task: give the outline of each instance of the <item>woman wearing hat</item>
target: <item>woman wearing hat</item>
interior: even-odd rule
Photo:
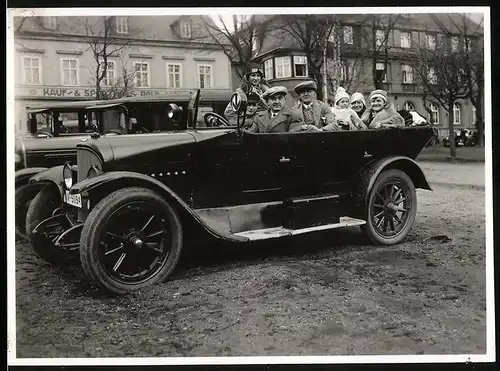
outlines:
[[[366,103],[363,94],[358,92],[356,92],[351,95],[350,101],[351,103],[351,108],[356,112],[359,118],[361,118],[366,109]]]
[[[257,94],[260,98],[270,87],[266,80],[264,79],[262,71],[257,67],[253,67],[246,73],[240,85],[240,87],[246,95],[251,92]],[[259,103],[266,109],[267,109],[264,99]]]
[[[362,121],[371,129],[404,127],[404,119],[396,110],[392,102],[388,102],[387,93],[383,90],[375,90],[371,92],[369,99],[370,101],[370,107],[366,109],[361,118]]]

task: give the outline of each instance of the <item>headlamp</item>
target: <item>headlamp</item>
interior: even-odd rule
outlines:
[[[73,184],[72,171],[70,165],[67,163],[66,163],[63,168],[63,178],[65,186],[67,189],[71,188]]]

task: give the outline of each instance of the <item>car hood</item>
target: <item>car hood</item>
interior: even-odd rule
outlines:
[[[127,161],[133,160],[139,162],[148,162],[152,159],[161,159],[167,152],[171,156],[175,151],[175,156],[183,158],[190,156],[191,147],[195,142],[209,141],[227,135],[235,135],[235,129],[226,129],[224,130],[202,131],[186,130],[188,131],[143,134],[94,137],[80,139],[77,148],[86,148],[91,150],[97,154],[106,165],[107,168],[120,168],[127,167]],[[182,149],[177,151],[174,149]]]
[[[76,150],[75,148],[76,144],[80,142],[84,138],[88,138],[90,134],[82,135],[80,136],[57,137],[51,138],[37,138],[31,137],[17,138],[16,143],[16,147],[24,146],[24,147],[27,152],[38,151],[65,150]]]

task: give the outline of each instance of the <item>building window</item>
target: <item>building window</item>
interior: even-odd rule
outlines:
[[[379,47],[383,45],[385,40],[385,34],[384,30],[376,30],[376,46]]]
[[[45,28],[50,29],[56,29],[56,17],[43,17],[43,24]]]
[[[295,74],[296,77],[307,77],[308,75],[307,61],[307,57],[305,56],[294,56],[293,58],[294,62],[294,66]]]
[[[413,82],[413,70],[411,66],[409,65],[402,65],[402,82],[406,84],[412,84]]]
[[[381,62],[377,62],[379,63],[376,63],[376,70],[379,71],[384,71],[383,78],[382,77],[382,82],[387,82],[387,74],[385,70],[385,64]]]
[[[458,103],[454,103],[453,110],[453,124],[456,125],[460,125],[461,121],[461,115],[460,104]]]
[[[180,23],[181,37],[186,38],[191,38],[192,34],[191,31],[192,31],[191,27],[191,23],[186,21],[183,21]]]
[[[41,84],[41,61],[39,57],[31,57],[27,56],[22,58],[23,74],[23,83],[31,85],[37,85]]]
[[[459,42],[459,38],[455,36],[452,36],[451,39],[451,51],[453,52],[457,52],[458,50]]]
[[[265,78],[269,80],[274,78],[273,69],[273,60],[271,59],[264,61],[264,68]]]
[[[128,21],[127,17],[119,16],[120,17],[116,17],[116,32],[120,34],[127,34],[128,32]]]
[[[291,64],[290,57],[277,57],[279,58],[275,58],[276,78],[285,78],[290,77],[292,76],[291,71]]]
[[[427,76],[428,82],[429,84],[433,84],[433,85],[437,84],[438,81],[435,69],[432,67],[431,66],[428,70]]]
[[[353,43],[353,27],[351,26],[344,26],[343,29],[343,42],[346,44],[352,45]]]
[[[77,59],[73,58],[62,58],[61,61],[62,78],[61,79],[62,85],[71,86],[78,86],[78,63]]]
[[[115,82],[115,62],[113,61],[107,61],[107,66],[106,73],[102,81],[103,86],[112,86]],[[104,61],[100,61],[100,71],[99,75],[101,75],[105,67]]]
[[[198,72],[197,76],[198,78],[197,84],[198,88],[203,89],[208,89],[212,88],[212,66],[210,65],[198,65]]]
[[[415,108],[412,102],[407,101],[407,103],[406,101],[403,107],[404,110],[410,111],[414,111],[415,109]]]
[[[429,107],[431,112],[429,119],[429,120],[432,124],[437,125],[439,124],[439,111],[437,106],[433,103],[431,103]]]
[[[473,105],[472,110],[472,125],[475,125],[477,120],[476,111],[476,109]]]
[[[411,46],[411,33],[409,32],[401,32],[401,36],[400,38],[401,44],[401,48],[410,48]]]
[[[135,78],[135,84],[137,88],[146,88],[150,86],[149,82],[150,78],[149,73],[149,64],[146,62],[134,62]]]
[[[181,74],[181,64],[176,64],[168,63],[167,66],[167,88],[181,88],[182,75]]]
[[[426,48],[429,50],[435,50],[436,48],[436,35],[430,34],[426,34]]]

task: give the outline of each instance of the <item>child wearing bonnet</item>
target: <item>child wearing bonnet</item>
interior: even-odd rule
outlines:
[[[343,130],[350,130],[367,129],[367,126],[361,120],[358,115],[350,106],[350,97],[343,87],[338,87],[335,97],[335,104],[333,108],[332,106],[332,111],[335,115],[337,123]]]

